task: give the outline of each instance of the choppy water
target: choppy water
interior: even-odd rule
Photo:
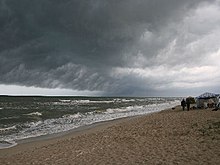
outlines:
[[[44,135],[52,134],[61,132],[87,125],[103,121],[113,120],[114,119],[145,114],[158,111],[175,106],[179,104],[179,98],[157,98],[153,97],[139,98],[123,97],[125,98],[107,97],[6,97],[0,96],[0,148],[5,148],[16,144],[17,140]]]

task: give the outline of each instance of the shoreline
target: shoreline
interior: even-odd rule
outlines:
[[[88,164],[92,162],[95,164],[177,164],[218,164],[220,160],[220,111],[211,111],[211,109],[203,109],[186,111],[182,111],[180,106],[176,106],[175,109],[169,109],[144,115],[125,118],[104,122],[98,123],[76,131],[72,131],[67,134],[50,139],[40,139],[27,143],[23,143],[11,148],[0,150],[0,164],[73,164]]]
[[[51,134],[38,136],[15,141],[15,145],[13,145],[9,147],[4,148],[0,148],[0,159],[2,156],[9,155],[13,155],[20,151],[21,149],[23,150],[35,148],[37,146],[43,146],[46,144],[55,143],[61,140],[72,137],[76,137],[84,134],[88,134],[100,131],[120,123],[129,121],[129,120],[141,117],[154,113],[158,113],[165,110],[161,110],[161,111],[154,112],[150,112],[146,114],[142,115],[130,116],[121,118],[117,118],[112,120],[103,121],[95,123],[89,125],[81,126],[77,128],[72,129],[67,131]]]
[[[30,141],[34,141],[40,139],[50,139],[55,137],[62,136],[69,132],[76,130],[76,131],[88,126],[108,121],[113,121],[117,119],[121,119],[129,117],[146,115],[150,113],[158,112],[164,109],[178,105],[177,104],[177,100],[174,100],[171,102],[159,104],[156,106],[150,104],[145,106],[141,105],[142,106],[130,106],[134,108],[132,109],[127,111],[126,106],[126,108],[122,108],[122,113],[113,113],[109,112],[109,114],[102,113],[92,114],[93,116],[89,115],[85,117],[83,113],[82,116],[82,123],[81,120],[71,123],[67,122],[67,124],[65,124],[66,119],[67,120],[71,120],[72,117],[68,118],[68,116],[63,119],[64,118],[59,118],[55,119],[59,123],[64,123],[62,127],[60,127],[58,123],[54,128],[53,122],[52,120],[45,123],[43,122],[45,121],[39,121],[43,123],[41,124],[40,122],[39,127],[44,127],[45,125],[45,130],[40,128],[36,131],[32,131],[27,129],[24,133],[18,132],[18,134],[14,133],[13,135],[7,135],[3,136],[2,141],[0,141],[0,151],[9,148],[14,147],[21,143],[25,143]],[[73,118],[77,118],[81,116],[80,112],[78,117],[73,116]],[[117,110],[120,112],[120,108],[119,111],[116,107],[116,111]],[[38,123],[37,126],[35,127],[38,127]]]
[[[78,126],[80,127],[74,128],[69,130],[51,134],[42,135],[34,137],[30,137],[23,139],[18,140],[10,142],[5,141],[5,145],[4,143],[0,144],[0,157],[1,155],[1,151],[4,150],[4,151],[8,149],[16,147],[19,145],[23,145],[23,144],[35,142],[49,140],[57,139],[70,135],[75,134],[77,135],[84,132],[85,131],[89,131],[90,129],[94,129],[94,127],[105,127],[104,124],[107,127],[118,122],[123,122],[124,120],[128,120],[131,118],[144,117],[142,116],[148,115],[152,113],[157,113],[165,110],[172,109],[170,108],[166,109],[163,109],[158,111],[152,112],[148,112],[145,114],[139,114],[137,115],[124,117],[112,119],[109,120],[96,122],[88,125]],[[178,106],[173,106],[176,107]]]

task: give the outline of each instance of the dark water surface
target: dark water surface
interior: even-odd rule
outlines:
[[[178,105],[180,98],[152,97],[142,97],[138,98],[126,97],[40,97],[28,96],[24,97],[0,96],[0,149],[15,144],[15,141],[31,137],[36,137],[38,136],[52,134],[61,132],[87,125],[103,121],[113,120],[114,119],[145,114],[158,111]]]

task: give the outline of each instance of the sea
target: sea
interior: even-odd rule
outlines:
[[[8,148],[16,145],[19,140],[47,135],[51,135],[75,129],[81,127],[91,125],[95,123],[127,117],[142,115],[159,111],[179,105],[181,99],[177,97],[69,97],[53,97],[31,96],[0,96],[0,149]]]

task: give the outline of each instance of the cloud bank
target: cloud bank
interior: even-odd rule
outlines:
[[[0,84],[9,85],[11,84],[30,87],[71,89],[81,91],[102,91],[104,95],[130,95],[141,96],[164,95],[183,95],[192,92],[199,92],[205,89],[219,92],[220,82],[220,57],[220,0],[186,0],[182,1],[170,0],[79,0],[22,0],[18,1],[10,0],[1,0],[0,5]]]

